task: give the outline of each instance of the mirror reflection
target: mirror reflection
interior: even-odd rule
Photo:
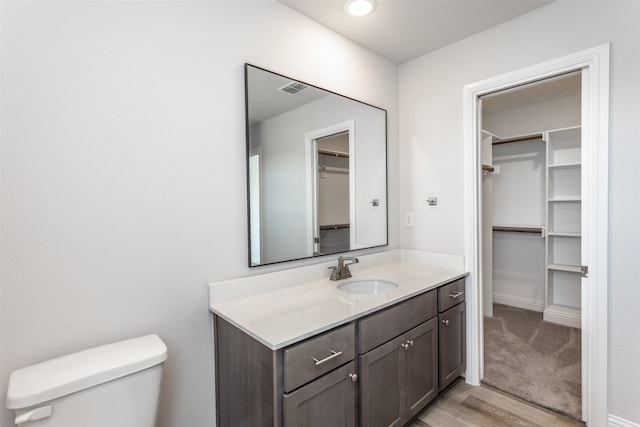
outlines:
[[[387,244],[386,133],[386,111],[378,108],[254,66],[245,64],[247,130],[249,230],[249,265],[254,266],[343,252]]]

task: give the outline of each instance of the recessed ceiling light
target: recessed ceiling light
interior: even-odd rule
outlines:
[[[376,5],[375,0],[348,0],[345,4],[345,11],[349,14],[353,16],[364,16],[369,14],[374,10]]]

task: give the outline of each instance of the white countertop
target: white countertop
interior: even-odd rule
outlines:
[[[357,268],[365,262],[361,257],[361,264],[351,266],[352,279],[371,278],[390,280],[398,284],[398,288],[383,294],[367,295],[355,295],[338,290],[337,286],[346,281],[330,281],[327,274],[326,278],[263,293],[229,300],[225,299],[218,303],[210,295],[210,310],[231,323],[273,350],[279,349],[294,343],[424,292],[428,290],[466,275],[461,262],[432,264],[421,262],[413,255],[399,260],[368,268]],[[209,295],[213,294],[216,284],[211,284]],[[253,276],[252,280],[259,282],[261,276]]]

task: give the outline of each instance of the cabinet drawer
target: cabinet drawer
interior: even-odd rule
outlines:
[[[436,290],[432,290],[362,319],[359,323],[359,353],[362,354],[424,322],[437,315],[437,295]]]
[[[295,345],[290,346],[284,350],[284,391],[288,392],[324,374],[345,363],[354,359],[355,353],[355,327],[353,323],[338,328]]]
[[[442,312],[465,300],[465,282],[464,277],[453,282],[438,288],[438,312]]]

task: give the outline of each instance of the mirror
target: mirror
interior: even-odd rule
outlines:
[[[256,266],[387,245],[386,110],[375,107],[249,64],[245,64],[248,205],[249,211],[249,266]]]

